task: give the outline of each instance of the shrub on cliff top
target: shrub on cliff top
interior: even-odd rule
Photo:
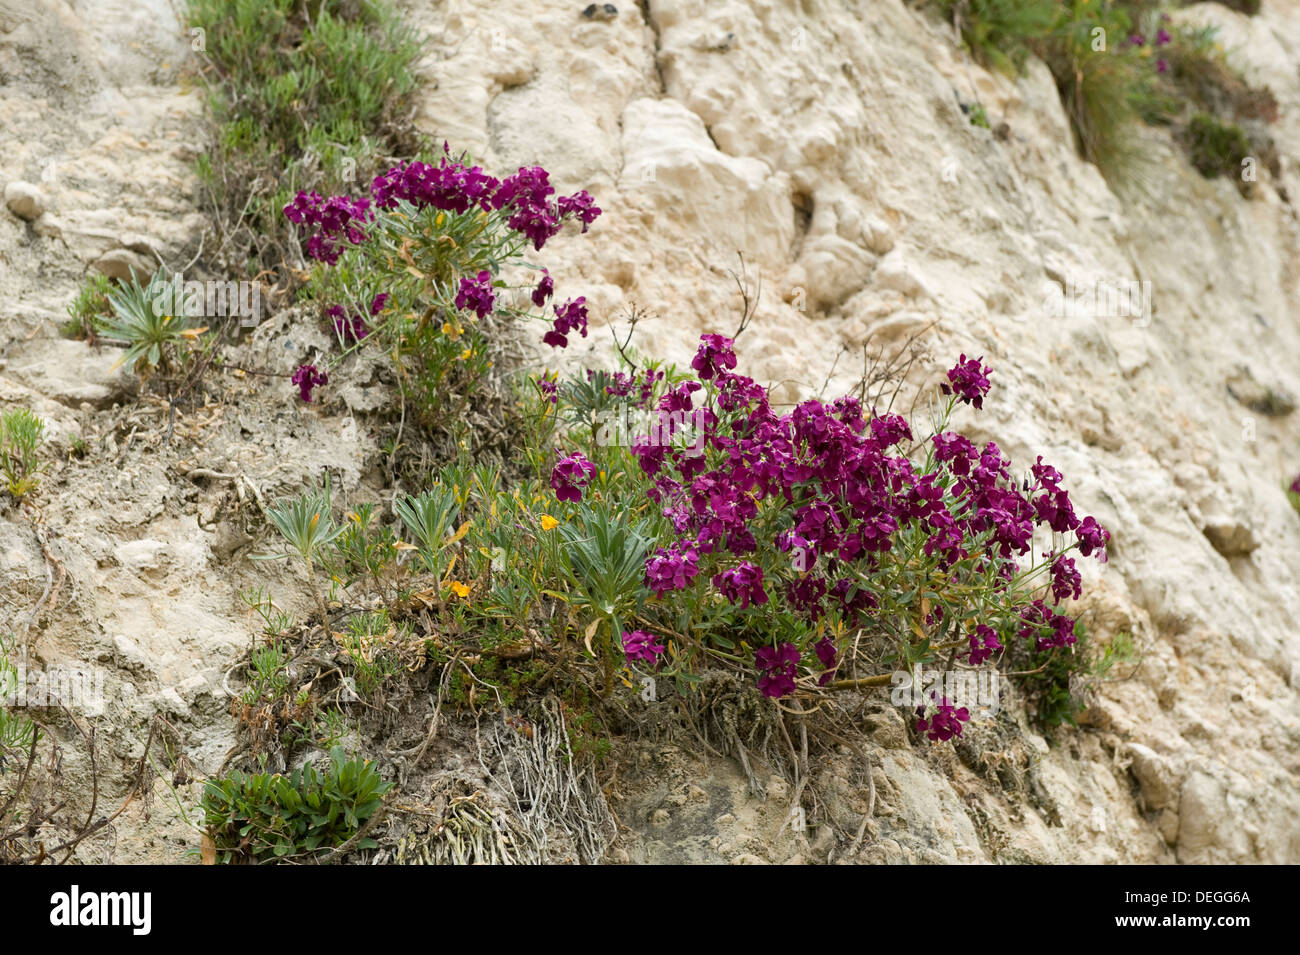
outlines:
[[[1279,108],[1270,90],[1251,87],[1227,61],[1213,29],[1176,26],[1163,4],[1134,0],[1069,0],[1065,2],[1008,2],[1004,0],[941,0],[940,9],[955,25],[973,56],[982,64],[1008,72],[1020,72],[1030,51],[1042,58],[1052,72],[1084,157],[1095,163],[1112,182],[1135,179],[1144,160],[1141,145],[1134,135],[1137,121],[1196,126],[1184,140],[1194,164],[1206,175],[1215,175],[1226,166],[1225,154],[1251,154],[1252,150],[1217,134],[1208,138],[1201,114],[1209,114],[1221,128],[1246,118],[1274,122]],[[1263,136],[1252,153],[1271,155],[1272,147]]]

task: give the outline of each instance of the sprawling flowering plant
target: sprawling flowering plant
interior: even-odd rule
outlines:
[[[587,192],[557,197],[545,169],[527,166],[500,180],[452,155],[444,144],[444,154],[436,164],[415,161],[401,164],[375,179],[367,198],[300,193],[283,211],[299,228],[305,254],[317,262],[311,289],[332,320],[340,345],[352,348],[378,331],[386,344],[412,356],[433,403],[440,392],[463,391],[486,371],[486,337],[479,324],[491,315],[532,318],[528,305],[545,310],[556,285],[544,268],[541,279],[526,285],[522,309],[500,293],[507,285],[499,276],[505,264],[522,262],[527,250],[538,251],[571,220],[585,233],[601,212]],[[544,341],[554,347],[565,348],[572,334],[587,335],[587,305],[582,296],[552,306]],[[455,382],[447,376],[461,365]]]
[[[1011,640],[1026,641],[1040,653],[1075,643],[1074,620],[1061,607],[1083,593],[1076,556],[1105,559],[1109,534],[1091,517],[1078,517],[1058,471],[1039,458],[1019,476],[994,442],[978,446],[946,425],[959,402],[979,409],[990,388],[990,368],[963,355],[947,375],[930,436],[917,439],[911,424],[898,415],[872,413],[851,395],[829,403],[807,400],[783,415],[772,409],[765,389],[738,372],[732,340],[706,334],[692,365],[695,378],[673,375],[654,385],[654,426],[625,448],[591,447],[613,472],[619,455],[630,456],[642,475],[642,492],[664,519],[664,531],[644,565],[643,621],[656,620],[680,656],[703,652],[753,667],[762,693],[774,697],[875,684],[863,647],[886,645],[891,660],[913,664],[951,655],[974,667],[997,661]],[[968,711],[936,699],[917,727],[937,741],[959,733]],[[587,459],[557,464],[552,484],[561,500],[572,500]],[[609,393],[631,396],[636,375],[622,373]],[[1050,546],[1035,553],[1035,532],[1050,538]],[[687,424],[701,432],[694,441],[679,440]]]

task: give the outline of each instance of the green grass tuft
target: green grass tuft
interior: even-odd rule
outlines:
[[[203,31],[207,102],[217,127],[213,149],[198,162],[199,177],[223,232],[230,266],[246,266],[250,272],[283,266],[288,230],[280,209],[300,190],[315,190],[327,194],[354,191],[358,183],[368,183],[392,152],[415,152],[417,138],[402,112],[417,83],[413,68],[423,44],[385,3],[330,0],[189,0],[187,21]]]

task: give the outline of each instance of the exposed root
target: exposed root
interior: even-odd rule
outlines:
[[[451,797],[436,826],[422,821],[411,822],[409,830],[390,852],[381,853],[375,860],[407,865],[485,864],[493,865],[536,864],[546,861],[544,852],[534,839],[530,830],[515,814],[504,807],[492,805],[490,797],[478,790],[467,796]],[[422,809],[397,807],[398,811],[418,815],[424,813]]]
[[[576,765],[560,701],[553,696],[541,701],[542,718],[521,731],[503,721],[490,729],[487,742],[499,763],[492,775],[508,787],[518,813],[526,823],[543,857],[550,861],[574,861],[591,865],[600,862],[616,834],[616,823],[592,768],[579,769]],[[483,761],[483,742],[480,738],[480,761]],[[554,840],[558,834],[568,846]]]
[[[701,728],[707,743],[740,762],[752,792],[761,799],[766,797],[766,787],[752,765],[755,758],[795,786],[798,773],[790,751],[781,747],[787,742],[779,711],[763,704],[762,698],[735,674],[714,670],[705,673],[698,692],[686,698],[686,707],[691,719]]]

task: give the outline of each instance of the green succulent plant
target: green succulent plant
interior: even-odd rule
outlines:
[[[218,862],[250,861],[261,862],[281,860],[343,845],[375,814],[393,784],[384,780],[371,763],[360,758],[347,759],[341,746],[331,749],[329,770],[321,774],[311,762],[288,775],[235,773],[207,782],[201,801],[207,835],[215,847]],[[360,839],[356,848],[375,848],[374,839]]]
[[[154,304],[162,294],[168,281],[161,268],[143,288],[133,273],[129,283],[108,293],[107,298],[112,311],[111,316],[95,319],[96,332],[105,340],[125,344],[128,348],[114,367],[125,366],[128,370],[146,374],[157,368],[167,369],[175,356],[175,352],[194,336],[184,317],[164,314]]]

